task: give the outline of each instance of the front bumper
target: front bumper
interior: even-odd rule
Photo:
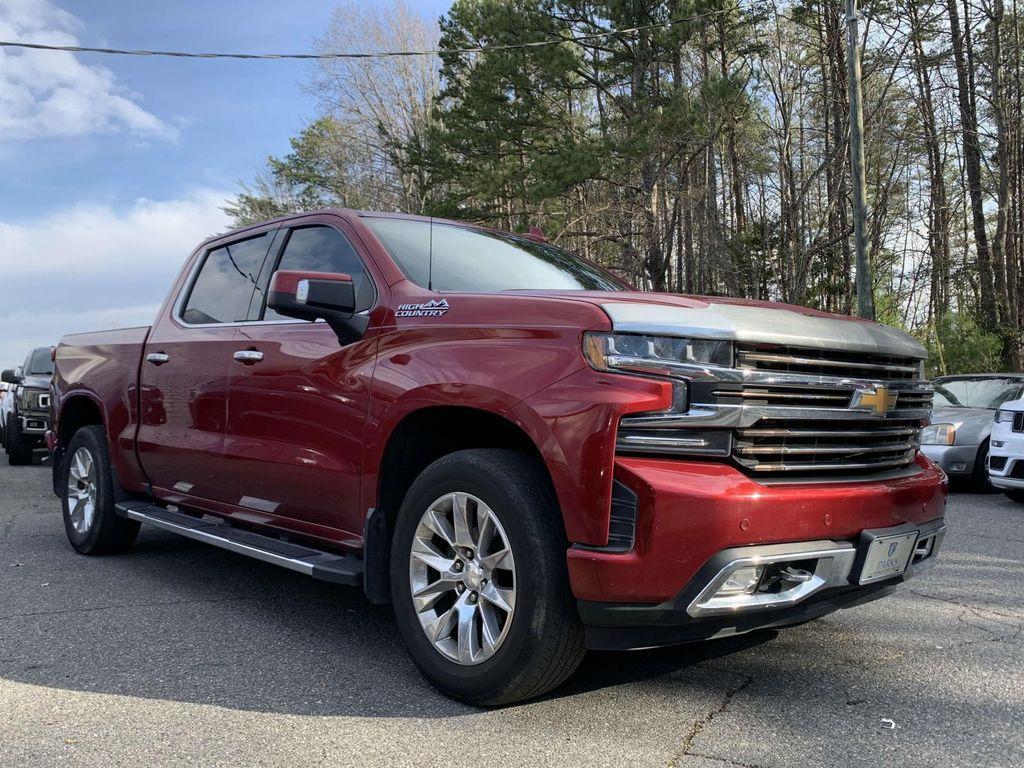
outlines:
[[[901,575],[869,585],[858,585],[864,531],[882,529],[937,531],[942,525],[946,495],[942,472],[921,456],[907,471],[876,481],[760,484],[727,464],[660,459],[618,458],[614,477],[637,494],[635,540],[629,552],[613,552],[577,546],[568,551],[570,579],[587,631],[588,646],[595,648],[635,648],[677,643],[802,622],[848,604],[859,604],[887,593],[896,583],[917,573],[925,563],[918,563]],[[836,566],[814,574],[821,581],[791,604],[698,615],[687,611],[696,596],[720,573],[724,560],[752,553],[758,556],[788,549],[790,554],[835,550]]]
[[[1000,429],[998,423],[993,431],[990,443],[988,473],[993,485],[1002,489],[1017,490],[1024,489],[1024,434],[1013,432],[1006,428]]]
[[[921,450],[928,458],[940,467],[951,477],[964,478],[972,474],[979,449],[979,445],[922,445]]]
[[[675,598],[658,605],[615,604],[578,600],[579,611],[585,626],[587,647],[596,650],[633,650],[731,636],[761,629],[790,626],[806,622],[841,608],[858,606],[890,594],[899,584],[933,566],[943,543],[946,528],[940,519],[917,527],[902,526],[861,536],[860,542],[823,541],[735,548],[717,553]],[[707,607],[715,602],[706,597],[731,569],[753,562],[772,563],[808,562],[808,558],[819,558],[820,567],[812,580],[793,585],[789,592],[774,596],[774,603],[759,607],[755,601],[763,595],[745,596],[746,608]],[[858,579],[868,545],[872,536],[914,531],[918,533],[916,551],[904,572],[879,581],[860,585]]]

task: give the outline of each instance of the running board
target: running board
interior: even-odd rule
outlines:
[[[118,512],[124,517],[199,541],[311,576],[316,579],[340,584],[356,586],[363,584],[363,562],[359,558],[326,552],[237,528],[225,523],[195,517],[139,501],[128,501],[115,504]]]

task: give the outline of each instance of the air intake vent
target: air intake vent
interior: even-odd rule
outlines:
[[[608,546],[601,548],[607,551],[626,552],[632,549],[635,541],[638,501],[636,494],[620,481],[616,480],[613,483]]]

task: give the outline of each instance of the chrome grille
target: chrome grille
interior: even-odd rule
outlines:
[[[1012,427],[1012,431],[1017,432],[1024,432],[1024,411],[1020,412],[1015,412],[1013,418]]]
[[[687,383],[682,407],[626,416],[620,421],[616,447],[619,452],[691,456],[700,458],[727,457],[752,477],[796,482],[855,476],[866,480],[911,465],[918,450],[920,429],[930,417],[933,391],[928,382],[921,380],[921,360],[899,354],[838,351],[779,345],[742,343],[735,346],[735,367],[686,363],[662,365],[665,374]],[[893,345],[887,349],[899,352],[902,347]]]
[[[733,456],[740,465],[757,474],[782,473],[812,473],[816,474],[882,471],[906,466],[913,460],[919,441],[920,419],[815,420],[795,419],[760,419],[753,427],[735,430]]]
[[[881,354],[840,351],[788,346],[751,344],[737,344],[736,353],[736,365],[741,369],[790,373],[798,373],[830,377],[891,380],[915,380],[921,377],[921,362],[916,358]]]

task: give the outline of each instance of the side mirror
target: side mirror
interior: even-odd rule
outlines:
[[[269,287],[267,306],[284,316],[310,321],[324,319],[337,334],[342,344],[353,343],[364,335],[369,322],[367,316],[355,314],[355,289],[351,276],[338,273],[326,273],[280,270],[273,274]]]
[[[0,374],[0,380],[6,383],[12,384],[16,384],[20,383],[21,378],[14,369],[5,369]]]

